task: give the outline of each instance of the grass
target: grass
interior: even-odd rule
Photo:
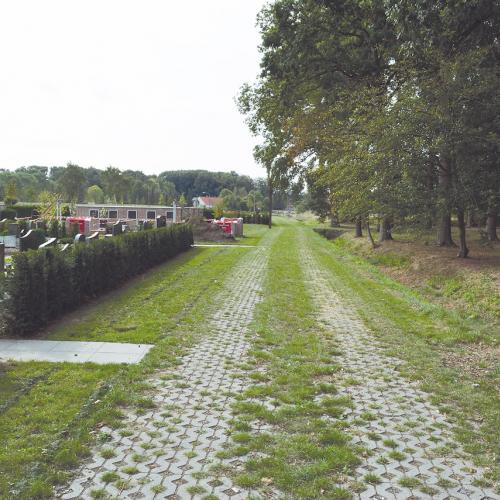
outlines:
[[[439,248],[434,244],[435,234],[428,231],[407,230],[394,233],[395,240],[386,242],[373,251],[366,238],[354,238],[350,227],[346,227],[342,236],[335,241],[335,245],[361,257],[368,262],[381,268],[383,272],[406,284],[409,283],[428,299],[450,309],[454,309],[459,315],[473,319],[480,318],[498,329],[500,318],[500,298],[498,284],[498,271],[500,263],[500,245],[485,242],[477,229],[469,229],[468,239],[472,257],[466,261],[455,258],[456,249]],[[456,228],[453,237],[457,240]]]
[[[378,337],[389,354],[401,358],[406,362],[401,371],[402,375],[421,382],[421,387],[432,395],[431,399],[455,426],[457,438],[464,444],[465,450],[473,455],[476,463],[488,467],[487,479],[498,481],[500,476],[494,461],[499,451],[500,435],[499,394],[498,389],[500,370],[493,364],[487,372],[470,373],[461,362],[454,366],[447,362],[451,354],[461,357],[475,350],[497,345],[500,332],[481,318],[471,318],[456,310],[448,310],[430,301],[416,290],[412,290],[388,277],[378,268],[360,256],[352,254],[349,247],[339,239],[330,242],[313,233],[308,227],[302,226],[301,230],[307,235],[304,239],[318,258],[323,268],[328,270],[332,284],[348,303],[356,309],[366,324]]]
[[[338,485],[340,475],[358,463],[356,449],[350,445],[348,436],[342,429],[342,423],[336,419],[350,403],[348,399],[335,396],[335,391],[330,382],[331,376],[338,368],[335,358],[328,354],[335,349],[331,338],[319,328],[312,312],[312,305],[307,294],[300,264],[299,253],[294,226],[288,224],[278,229],[282,232],[271,248],[269,271],[264,290],[264,299],[257,307],[253,329],[251,359],[261,370],[265,370],[265,379],[250,387],[234,406],[233,445],[223,456],[248,456],[245,462],[245,472],[236,477],[237,483],[244,487],[264,486],[271,483],[287,495],[299,498],[349,498],[350,494]],[[272,426],[272,431],[257,433],[250,431],[255,420]],[[255,451],[263,455],[256,456]]]
[[[89,364],[19,363],[0,364],[0,498],[53,498],[53,487],[66,481],[71,474],[71,469],[85,457],[96,438],[95,427],[105,425],[117,428],[122,426],[122,408],[133,405],[139,413],[155,406],[149,394],[150,389],[143,381],[154,369],[176,365],[178,358],[203,331],[205,313],[210,304],[204,298],[217,292],[222,285],[224,273],[248,250],[236,249],[207,248],[192,250],[136,280],[118,292],[110,294],[87,306],[75,315],[52,327],[48,333],[50,339],[116,341],[158,344],[139,365],[125,366],[114,365],[102,366]],[[98,438],[103,444],[103,458],[112,456],[106,448],[106,436],[102,435]],[[129,323],[136,327],[125,331],[114,327]],[[126,435],[127,429],[122,429],[122,435]]]

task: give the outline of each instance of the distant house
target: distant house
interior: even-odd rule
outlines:
[[[197,208],[207,209],[211,209],[218,205],[222,203],[223,199],[219,197],[202,196],[193,198],[193,206]]]

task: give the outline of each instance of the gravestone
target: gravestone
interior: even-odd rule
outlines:
[[[69,243],[67,243],[63,245],[61,249],[61,252],[64,252],[68,250],[71,246],[71,244]]]
[[[50,238],[44,243],[42,244],[37,248],[42,249],[55,246],[57,242],[57,238],[53,237],[51,238]]]
[[[86,239],[86,238],[84,234],[77,234],[74,238],[74,239],[75,244],[81,243],[85,243]]]
[[[166,217],[164,216],[159,216],[156,218],[157,222],[157,228],[166,227]]]
[[[99,239],[100,232],[95,232],[94,233],[87,237],[86,240],[87,242],[91,241],[95,241]]]
[[[123,229],[122,224],[122,222],[118,221],[112,225],[112,235],[115,236],[116,236],[122,233]]]
[[[0,243],[0,272],[2,272],[4,271],[5,263],[5,245],[2,243]]]
[[[12,236],[19,236],[19,225],[16,223],[8,223],[8,234]]]
[[[20,237],[19,241],[20,243],[20,251],[24,251],[32,249],[37,249],[41,244],[45,242],[45,237],[41,232],[30,229],[27,233]]]

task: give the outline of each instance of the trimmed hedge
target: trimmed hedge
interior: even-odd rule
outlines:
[[[13,270],[6,280],[6,298],[3,304],[3,319],[9,335],[26,336],[43,328],[47,323],[76,308],[85,302],[117,287],[130,278],[166,261],[183,251],[187,250],[193,242],[191,226],[181,224],[153,230],[134,233],[128,233],[118,237],[102,239],[88,244],[77,244],[72,251],[62,252],[56,248],[50,248],[17,253],[13,257]]]
[[[40,208],[39,205],[18,205],[16,204],[9,207],[10,208],[14,210],[15,210],[17,218],[21,218],[32,217],[33,211],[34,211],[38,212]]]
[[[226,210],[222,212],[224,217],[233,218],[237,218],[242,217],[244,223],[257,224],[269,224],[269,214],[267,213],[254,212],[242,211],[226,211]]]

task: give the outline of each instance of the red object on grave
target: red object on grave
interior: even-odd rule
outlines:
[[[81,234],[85,234],[85,223],[87,219],[86,218],[76,217],[68,217],[65,219],[71,223],[78,223],[79,227],[79,231]]]

